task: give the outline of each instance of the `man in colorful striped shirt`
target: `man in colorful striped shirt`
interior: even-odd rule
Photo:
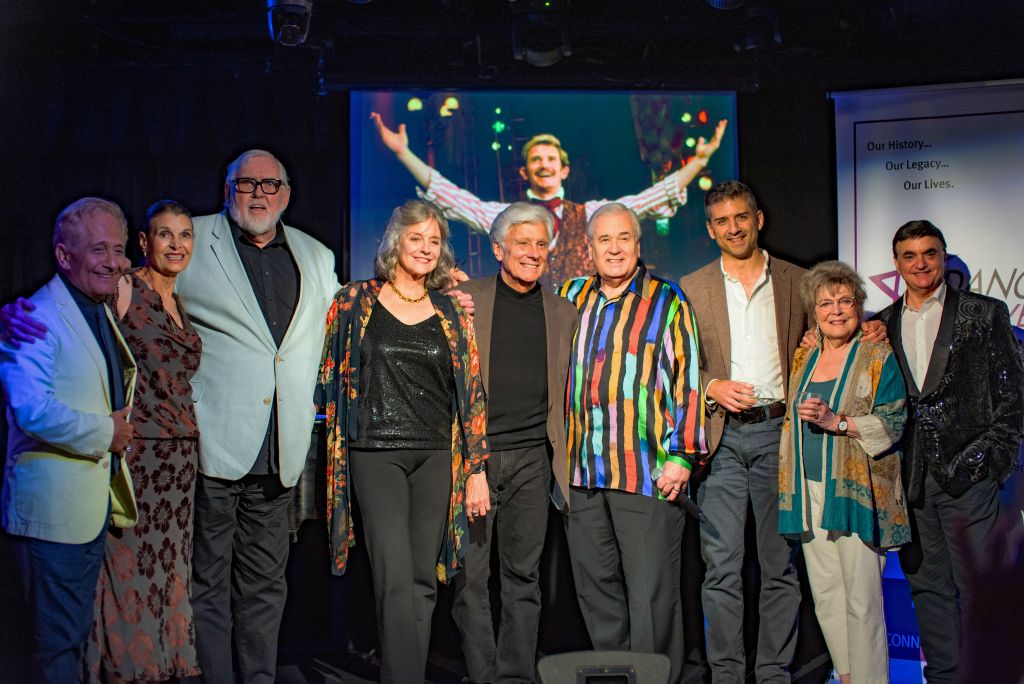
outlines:
[[[684,654],[680,589],[681,543],[684,513],[676,502],[688,480],[691,466],[706,454],[703,395],[700,385],[696,320],[680,287],[650,274],[639,258],[640,223],[634,212],[620,203],[609,203],[596,211],[587,226],[588,238],[597,276],[569,280],[560,291],[581,313],[570,365],[567,438],[570,486],[568,537],[580,605],[594,649],[665,653],[672,663],[671,682],[679,682]]]
[[[531,137],[522,148],[523,166],[518,170],[522,179],[527,185],[526,199],[543,205],[555,214],[555,234],[551,242],[548,269],[541,283],[559,285],[570,278],[592,273],[593,267],[586,237],[587,221],[608,200],[592,200],[581,204],[566,199],[563,184],[570,172],[569,156],[557,137],[547,132]],[[497,215],[509,206],[508,202],[485,201],[453,183],[411,151],[405,125],[401,124],[396,132],[387,127],[378,113],[372,112],[371,116],[383,143],[407,169],[422,188],[417,194],[441,207],[447,218],[464,223],[474,231],[487,233]],[[698,138],[692,158],[681,168],[640,193],[623,197],[618,200],[643,218],[670,218],[687,200],[687,187],[707,165],[719,147],[727,125],[727,120],[720,120],[711,139]]]

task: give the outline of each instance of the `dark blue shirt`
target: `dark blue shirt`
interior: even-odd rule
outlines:
[[[106,363],[111,405],[113,412],[125,407],[125,392],[124,367],[120,348],[110,322],[106,314],[106,308],[103,302],[97,302],[74,286],[64,275],[59,275],[85,319],[97,342]]]

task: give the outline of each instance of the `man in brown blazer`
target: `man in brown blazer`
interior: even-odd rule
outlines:
[[[757,683],[790,681],[788,667],[794,654],[800,593],[795,565],[795,547],[778,534],[778,454],[791,358],[806,329],[807,319],[799,296],[799,282],[805,270],[760,250],[756,241],[765,220],[750,189],[736,180],[717,184],[705,197],[708,233],[721,248],[721,258],[682,278],[681,283],[696,313],[700,336],[700,363],[708,410],[708,460],[696,474],[696,499],[709,520],[701,525],[701,550],[707,569],[701,592],[707,627],[707,655],[715,684],[746,682],[746,665],[743,635],[743,587],[744,535],[749,501],[754,516],[761,581],[758,641],[754,671]]]
[[[565,392],[569,361],[578,315],[574,305],[543,288],[539,281],[547,267],[554,217],[544,206],[517,201],[497,215],[490,230],[493,252],[501,267],[498,275],[461,283],[458,289],[472,296],[475,306],[474,323],[483,381],[488,397],[488,440],[492,452],[486,466],[492,509],[483,517],[470,518],[469,545],[464,571],[457,576],[453,616],[461,633],[469,679],[474,682],[533,681],[535,677],[535,655],[540,609],[539,565],[547,528],[549,495],[560,509],[568,502],[568,479],[565,437]],[[500,537],[499,550],[502,615],[497,640],[493,631],[488,586],[493,535]],[[552,470],[557,486],[551,489]]]

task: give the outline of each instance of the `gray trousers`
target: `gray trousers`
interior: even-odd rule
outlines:
[[[782,417],[752,424],[729,421],[718,449],[698,485],[695,499],[708,517],[708,522],[701,525],[701,550],[707,569],[702,589],[702,600],[707,626],[707,655],[715,684],[741,683],[746,681],[746,658],[743,635],[744,616],[742,570],[745,552],[744,543],[749,501],[753,511],[761,579],[758,638],[754,673],[758,683],[791,681],[788,669],[796,647],[797,619],[801,595],[795,563],[797,547],[778,534],[778,458]]]
[[[681,594],[680,590],[681,550],[684,516],[679,506],[647,496],[608,489],[589,490],[571,487],[568,535],[574,577],[581,609],[594,650],[629,650],[648,653],[662,653],[670,659],[672,667],[669,681],[673,684],[680,682],[684,655]]]
[[[924,674],[929,684],[952,683],[957,681],[956,673],[961,643],[961,609],[968,612],[973,606],[975,588],[970,580],[971,563],[985,557],[989,538],[999,517],[998,484],[990,478],[977,483],[956,499],[945,493],[930,474],[926,476],[923,506],[910,508],[913,541],[899,551],[900,563],[911,590],[925,659]],[[985,638],[974,634],[968,638]]]
[[[492,452],[486,466],[492,509],[488,515],[470,524],[468,550],[463,571],[455,579],[456,596],[452,609],[452,615],[461,634],[468,676],[471,682],[532,682],[536,680],[536,648],[541,601],[539,566],[546,535],[550,490],[550,459],[548,446],[544,444],[535,447]],[[488,584],[491,572],[491,547],[496,535],[500,574],[501,617],[497,639],[494,634]]]
[[[197,653],[203,680],[209,684],[230,684],[237,680],[248,684],[275,682],[278,634],[287,594],[285,575],[289,549],[288,509],[293,491],[282,486],[277,475],[248,475],[240,480],[231,481],[201,476],[196,480],[193,563],[193,605]],[[232,652],[237,658],[238,672],[233,671]]]

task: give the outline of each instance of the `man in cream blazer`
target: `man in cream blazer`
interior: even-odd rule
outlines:
[[[177,278],[177,293],[204,343],[201,364],[191,383],[200,433],[200,474],[196,488],[193,600],[199,662],[206,682],[273,682],[275,677],[278,633],[286,596],[285,571],[288,555],[288,507],[292,488],[303,469],[315,416],[313,392],[322,350],[327,308],[338,287],[333,254],[317,240],[279,221],[291,195],[287,175],[281,163],[268,152],[250,149],[229,166],[225,186],[225,213],[194,218],[195,242],[191,266]],[[232,653],[233,644],[239,672],[234,672]]]
[[[92,623],[94,598],[109,522],[119,526],[134,526],[138,513],[123,451],[132,435],[127,418],[135,383],[135,364],[103,300],[112,294],[122,266],[127,233],[124,216],[118,206],[99,198],[84,198],[67,207],[57,219],[54,241],[59,273],[30,298],[37,319],[50,330],[42,340],[17,348],[7,344],[0,346],[0,376],[8,401],[8,447],[2,494],[3,523],[19,572],[31,620],[33,679],[46,682],[77,682],[82,648]]]

